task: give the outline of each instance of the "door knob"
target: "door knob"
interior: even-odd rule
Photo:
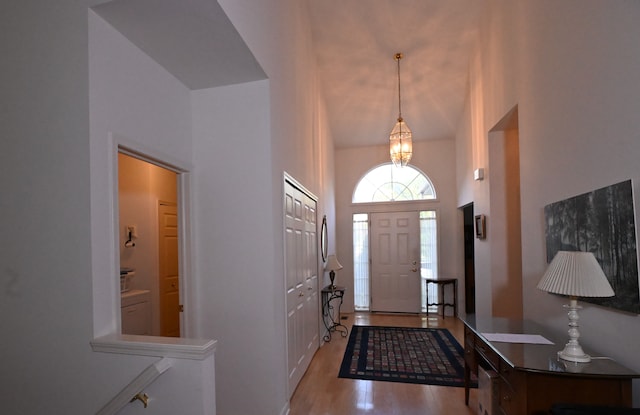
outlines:
[[[417,272],[417,268],[412,268],[411,271],[413,272]]]

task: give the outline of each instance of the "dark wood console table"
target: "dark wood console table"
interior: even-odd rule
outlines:
[[[454,317],[457,317],[457,284],[458,280],[454,278],[444,278],[440,279],[429,278],[425,279],[426,283],[427,311],[427,316],[429,313],[429,306],[442,306],[442,316],[444,319],[445,313],[445,307],[449,306],[453,308],[453,313]],[[439,295],[440,299],[435,303],[429,303],[429,285],[434,283],[437,287],[436,291]],[[452,303],[446,303],[444,299],[444,287],[448,285],[452,285]]]
[[[567,403],[627,407],[632,406],[632,378],[640,378],[640,375],[608,358],[595,358],[589,363],[575,363],[562,360],[557,357],[557,352],[563,348],[567,340],[552,336],[538,325],[532,322],[495,318],[482,318],[471,315],[463,319],[465,326],[465,402],[468,406],[470,379],[471,372],[478,374],[478,364],[497,373],[494,389],[494,412],[501,415],[548,414],[552,405],[558,403]],[[553,342],[553,345],[496,342],[489,342],[482,333],[538,334]]]

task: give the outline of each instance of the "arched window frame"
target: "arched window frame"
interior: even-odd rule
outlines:
[[[437,200],[437,193],[432,181],[426,174],[416,167],[412,165],[399,168],[394,166],[393,163],[385,163],[374,167],[365,173],[360,179],[356,185],[352,194],[352,203],[356,204],[373,203],[384,203],[404,201],[410,201]],[[414,191],[416,180],[423,180],[425,184],[421,187],[431,190],[423,193]],[[380,182],[380,176],[384,175],[383,169],[388,169],[389,180],[384,182]],[[369,200],[363,200],[362,194],[370,195]]]

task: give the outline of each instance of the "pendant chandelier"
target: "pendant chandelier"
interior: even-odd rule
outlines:
[[[400,65],[400,61],[403,57],[402,53],[395,53],[395,59],[397,63],[398,89],[398,106],[399,110],[398,115],[397,122],[390,134],[389,140],[390,148],[390,158],[396,167],[402,167],[407,165],[411,159],[412,155],[412,132],[404,121],[401,112]]]

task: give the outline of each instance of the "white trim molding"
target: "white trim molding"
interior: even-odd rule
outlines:
[[[163,357],[168,357],[182,359],[203,360],[214,354],[217,344],[217,340],[205,339],[198,339],[150,336],[112,334],[97,338],[90,342],[93,351],[98,352]]]

